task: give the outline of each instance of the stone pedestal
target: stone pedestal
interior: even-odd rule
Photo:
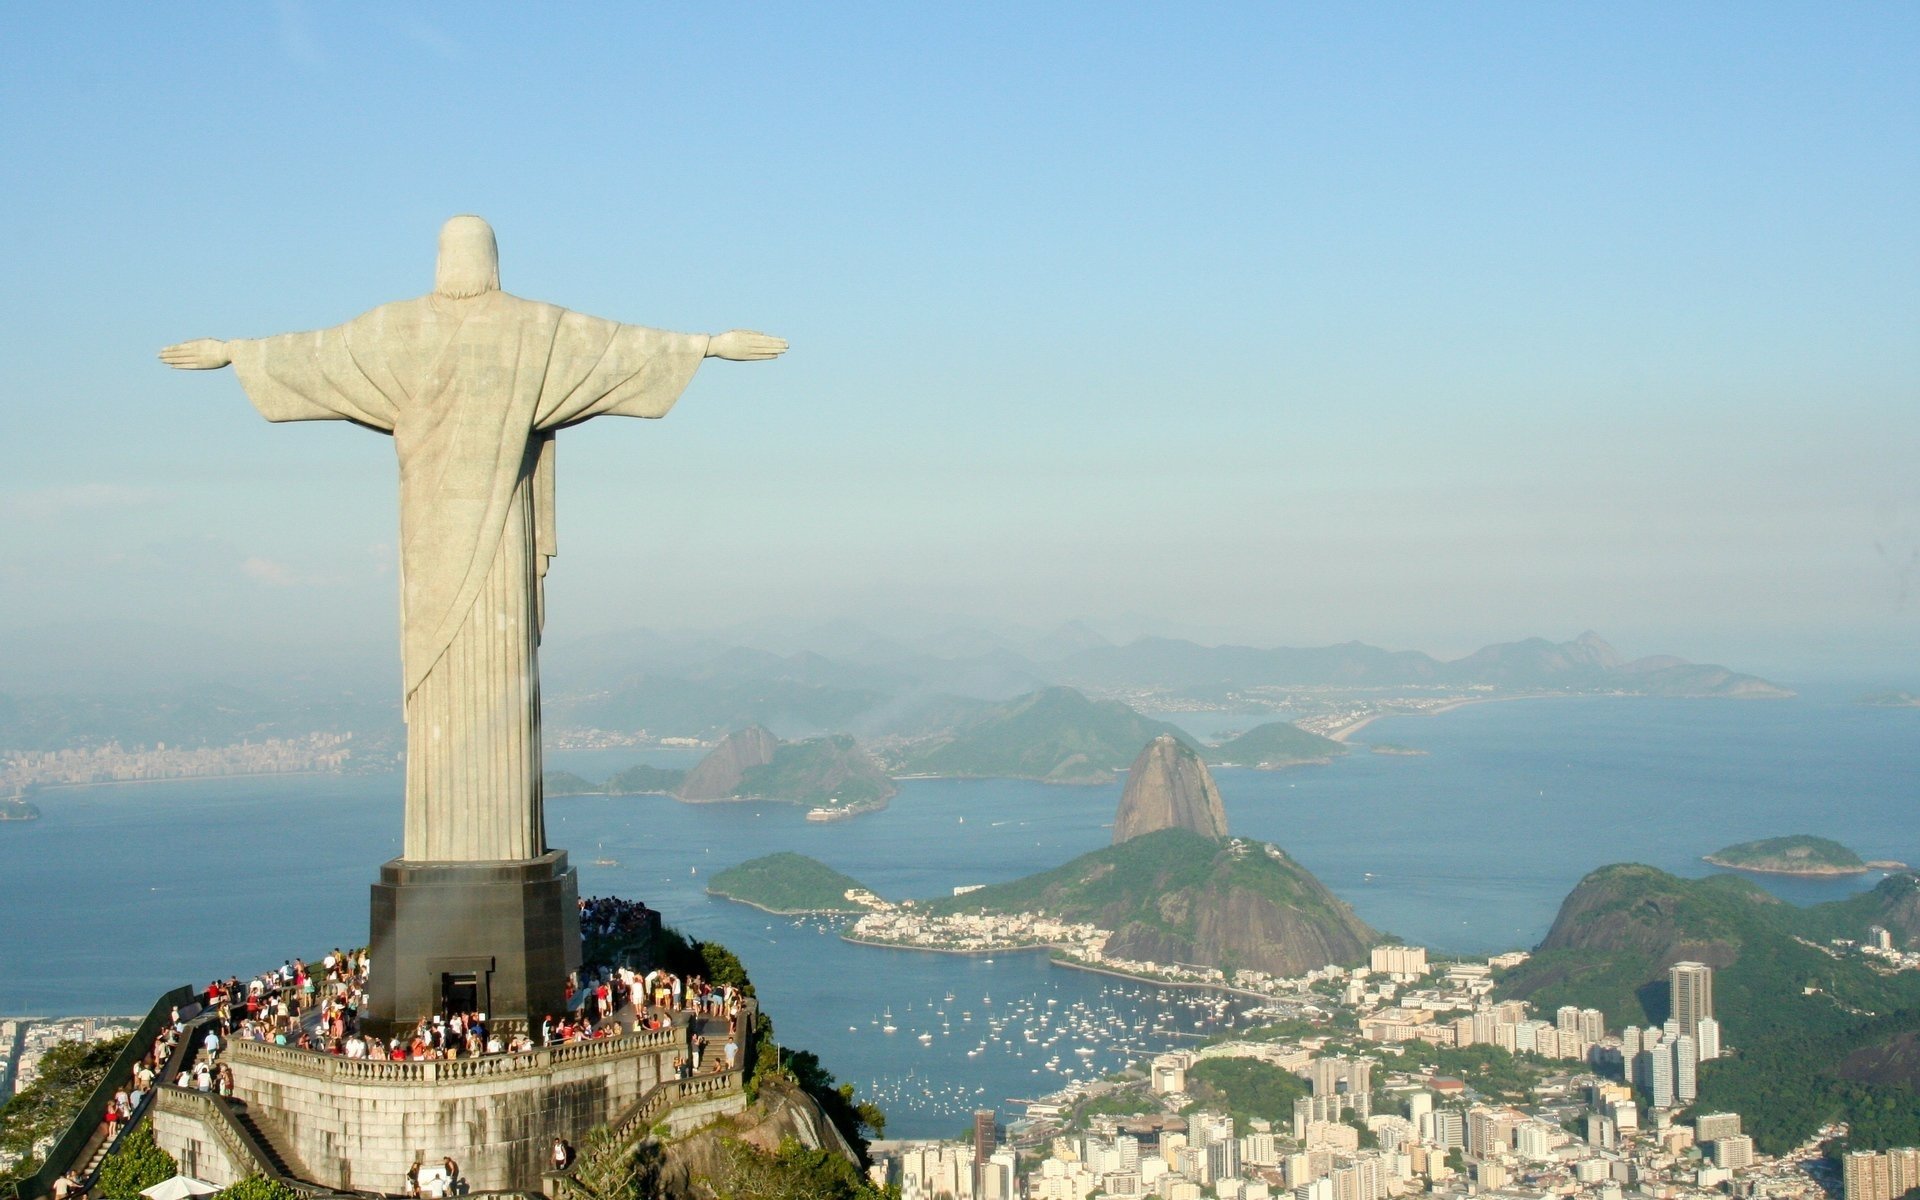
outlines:
[[[412,1027],[422,1015],[448,1010],[485,1012],[496,1027],[538,1023],[543,1016],[565,1011],[565,978],[579,966],[581,947],[577,901],[577,879],[562,850],[535,859],[509,862],[431,863],[395,859],[381,866],[380,881],[372,886],[369,997],[362,1024],[381,1037]]]

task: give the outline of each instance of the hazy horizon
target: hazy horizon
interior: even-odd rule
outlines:
[[[1088,615],[1211,642],[1310,647],[1352,640],[1455,658],[1489,643],[1597,631],[1628,655],[1671,654],[1788,681],[1846,677],[1919,690],[1920,237],[1910,207],[1920,169],[1920,10],[1758,9],[1222,9],[1206,22],[1168,11],[982,7],[944,12],[842,6],[732,17],[699,8],[545,12],[291,4],[205,9],[185,54],[178,15],[157,9],[8,8],[0,142],[18,182],[0,200],[15,285],[3,295],[9,471],[0,491],[0,673],[31,681],[121,671],[338,671],[385,685],[396,677],[396,473],[389,441],[345,424],[267,425],[228,373],[169,373],[153,356],[168,341],[317,329],[428,288],[438,223],[471,210],[498,227],[506,290],[609,317],[675,329],[762,328],[793,340],[779,363],[708,363],[664,422],[599,420],[559,438],[559,554],[549,578],[549,647],[627,630],[965,618],[1046,627]]]

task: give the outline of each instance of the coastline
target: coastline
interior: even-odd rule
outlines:
[[[1358,732],[1378,719],[1397,716],[1429,717],[1441,715],[1467,707],[1501,702],[1563,698],[1579,694],[1541,692],[1494,696],[1461,697],[1443,702],[1433,707],[1415,712],[1388,711],[1371,713],[1324,735],[1330,739],[1344,743],[1353,734]]]
[[[1892,867],[1863,863],[1858,866],[1824,866],[1809,868],[1798,868],[1763,866],[1742,864],[1720,859],[1712,855],[1704,855],[1700,861],[1725,869],[1743,872],[1805,878],[1837,878],[1858,876],[1878,871],[1905,870],[1905,866]]]
[[[851,944],[896,950],[966,956],[989,956],[1001,954],[1047,952],[1050,964],[1138,983],[1213,991],[1242,997],[1262,1003],[1269,1003],[1280,998],[1224,984],[1199,981],[1169,980],[1157,976],[1131,973],[1108,966],[1097,966],[1066,956],[1064,947],[1050,943],[1029,943],[1016,946],[974,949],[922,946],[857,938],[843,933],[840,939]]]
[[[854,909],[812,909],[784,910],[772,908],[708,887],[705,891],[706,895],[727,900],[731,902],[741,904],[769,914],[789,917],[802,916],[856,916],[868,911],[864,908]]]
[[[294,771],[261,771],[130,779],[95,780],[84,782],[36,783],[30,785],[35,794],[59,790],[75,790],[99,787],[223,780],[325,776],[346,776],[360,772],[316,770]]]

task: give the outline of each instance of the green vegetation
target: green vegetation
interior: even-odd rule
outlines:
[[[849,807],[875,806],[898,793],[895,784],[850,735],[836,735],[792,743],[779,743],[771,762],[747,769],[733,794],[742,797],[763,797],[815,806],[835,799]]]
[[[284,1184],[258,1176],[254,1176],[237,1183],[217,1193],[212,1200],[301,1200],[300,1194]]]
[[[1265,898],[1315,916],[1339,917],[1344,907],[1309,873],[1289,859],[1270,856],[1259,842],[1221,843],[1184,829],[1164,829],[1090,852],[1055,869],[955,897],[936,898],[925,905],[930,912],[945,914],[968,912],[1044,912],[1071,920],[1091,920],[1109,929],[1136,920],[1171,930],[1180,928],[1180,920],[1158,901],[1168,892],[1216,885]]]
[[[619,795],[670,794],[683,782],[686,774],[684,770],[657,767],[647,764],[639,764],[616,773],[606,782],[607,793]]]
[[[1565,1067],[1530,1053],[1517,1055],[1498,1046],[1482,1044],[1456,1048],[1431,1046],[1425,1043],[1413,1042],[1394,1047],[1370,1048],[1370,1052],[1380,1059],[1385,1069],[1458,1078],[1486,1097],[1501,1103],[1523,1103],[1529,1099],[1535,1086],[1554,1071]]]
[[[1249,1118],[1262,1118],[1283,1126],[1292,1120],[1294,1101],[1310,1093],[1307,1084],[1296,1075],[1270,1063],[1251,1058],[1210,1058],[1199,1061],[1187,1070],[1187,1092],[1194,1098],[1189,1110],[1225,1108],[1235,1119],[1236,1128],[1244,1133]]]
[[[809,1150],[794,1139],[786,1137],[771,1155],[739,1139],[723,1139],[716,1169],[707,1181],[717,1200],[884,1200],[885,1194],[876,1189],[852,1163],[830,1150]]]
[[[35,1147],[46,1139],[58,1138],[74,1119],[130,1037],[125,1035],[104,1041],[68,1041],[55,1044],[43,1057],[32,1081],[0,1107],[0,1150],[18,1158],[12,1170],[17,1178],[30,1175],[41,1166]]]
[[[543,776],[543,791],[549,798],[584,795],[634,795],[671,793],[684,778],[686,772],[640,764],[617,773],[603,783],[595,783],[571,772],[558,770],[546,771]]]
[[[1836,841],[1810,835],[1791,835],[1741,843],[1705,856],[1705,861],[1720,866],[1753,871],[1798,874],[1819,874],[1860,873],[1869,869],[1858,854]]]
[[[1106,783],[1135,758],[1143,745],[1166,733],[1197,749],[1193,740],[1176,726],[1148,719],[1118,701],[1095,702],[1071,688],[1054,687],[985,709],[935,744],[908,751],[901,763],[902,771],[946,776],[1027,778],[1057,783]]]
[[[1715,1008],[1730,1055],[1701,1064],[1699,1108],[1737,1110],[1762,1153],[1778,1154],[1803,1141],[1829,1118],[1851,1121],[1861,1146],[1920,1137],[1920,1107],[1913,1102],[1920,1062],[1901,1038],[1920,1026],[1920,973],[1883,974],[1859,956],[1821,945],[1828,936],[1861,937],[1868,922],[1896,927],[1901,911],[1911,911],[1915,888],[1911,877],[1892,877],[1866,896],[1805,910],[1780,902],[1748,880],[1730,874],[1685,881],[1644,865],[1616,865],[1591,873],[1566,899],[1551,931],[1533,958],[1498,979],[1502,993],[1530,999],[1540,1012],[1566,1004],[1599,1007],[1613,1026],[1662,1022],[1669,1012],[1667,969],[1675,960],[1694,959],[1715,966]]]
[[[956,897],[936,898],[925,905],[934,914],[973,912],[1039,912],[1116,931],[1108,951],[1145,960],[1206,963],[1226,969],[1248,967],[1291,974],[1330,962],[1358,962],[1376,935],[1310,873],[1266,844],[1235,838],[1223,844],[1184,829],[1164,829],[1085,854],[1058,868]]]
[[[740,959],[721,943],[692,940],[671,927],[663,927],[647,964],[681,975],[698,975],[715,985],[733,985],[749,996],[755,995],[755,989]]]
[[[175,1160],[157,1145],[154,1139],[150,1120],[143,1119],[124,1135],[119,1145],[101,1165],[96,1188],[97,1194],[107,1200],[137,1200],[141,1191],[179,1173]]]
[[[1161,1107],[1156,1097],[1144,1089],[1134,1088],[1111,1092],[1105,1095],[1088,1098],[1077,1105],[1073,1114],[1073,1123],[1076,1128],[1086,1128],[1096,1116],[1128,1117],[1159,1112]]]
[[[603,785],[596,784],[574,773],[560,770],[549,770],[542,774],[542,790],[545,796],[554,798],[581,795],[603,794],[606,790]]]
[[[1267,767],[1322,761],[1348,752],[1349,748],[1344,743],[1306,731],[1289,722],[1271,722],[1260,726],[1203,753],[1206,760],[1213,764]]]
[[[33,804],[21,798],[0,799],[0,821],[20,821],[36,819],[41,816],[40,810]]]
[[[1224,1040],[1229,1036],[1246,1041],[1296,1041],[1302,1038],[1326,1035],[1327,1025],[1304,1018],[1291,1018],[1285,1020],[1258,1026],[1231,1034],[1221,1034],[1218,1040]]]
[[[779,852],[733,866],[711,877],[707,892],[781,914],[813,912],[854,913],[864,911],[864,907],[845,898],[847,891],[863,886],[855,880],[810,857],[792,852]]]

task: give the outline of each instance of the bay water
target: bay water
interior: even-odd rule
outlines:
[[[1732,842],[1798,832],[1833,837],[1871,859],[1920,860],[1920,710],[1871,708],[1822,698],[1764,702],[1562,698],[1471,705],[1438,716],[1382,718],[1354,738],[1425,751],[1395,757],[1356,751],[1326,766],[1216,772],[1233,832],[1278,843],[1379,928],[1442,951],[1483,953],[1537,943],[1567,891],[1595,866],[1635,860],[1688,876],[1712,871],[1700,857]],[[576,797],[548,801],[549,837],[579,868],[582,892],[644,899],[690,936],[726,943],[747,963],[783,1043],[805,1047],[888,1109],[890,1136],[957,1136],[972,1108],[1036,1094],[1217,1029],[1243,1009],[1237,1002],[1051,966],[1036,953],[974,957],[852,946],[831,920],[781,918],[705,894],[706,879],[733,863],[784,848],[813,855],[893,899],[945,895],[957,886],[1018,878],[1108,843],[1120,786],[1059,787],[1009,780],[907,780],[887,810],[843,822],[809,823],[796,805],[754,803],[686,805],[664,797]],[[141,1012],[162,990],[363,942],[376,865],[399,852],[400,777],[382,775],[266,777],[99,786],[39,792],[40,821],[0,824],[0,1015]],[[548,765],[596,780],[637,762],[687,767],[699,752],[662,749],[551,752]],[[1879,874],[1824,880],[1755,877],[1782,898],[1805,905],[1871,888]],[[1163,714],[1215,732],[1217,714]]]

